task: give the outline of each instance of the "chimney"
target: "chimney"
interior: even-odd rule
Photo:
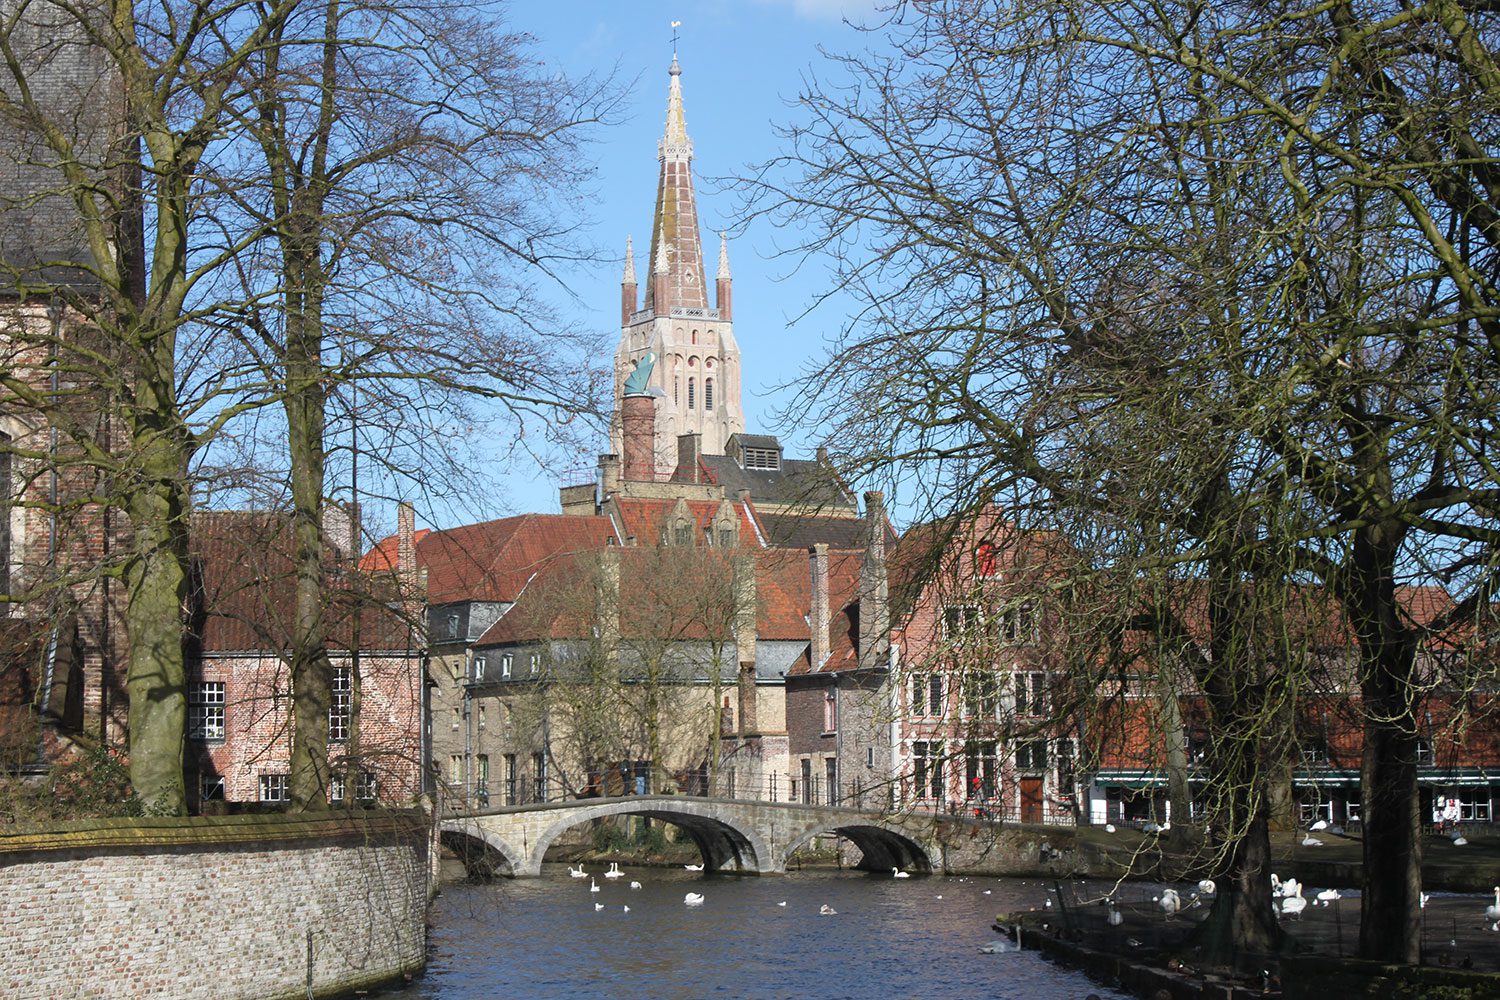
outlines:
[[[819,446],[816,450],[816,458],[817,464],[824,466],[829,465],[829,452],[827,446]]]
[[[323,506],[322,519],[326,555],[329,560],[342,563],[357,559],[360,534],[357,525],[357,504],[345,505],[332,500],[326,500]]]
[[[727,234],[721,230],[720,235],[721,239],[718,269],[716,283],[716,305],[722,320],[727,321],[732,321],[732,294],[731,289],[732,283],[727,254]]]
[[[687,433],[678,435],[678,453],[677,464],[679,470],[686,470],[686,482],[697,483],[702,483],[701,466],[702,444],[701,433]]]
[[[758,626],[758,602],[755,558],[748,556],[738,556],[733,561],[734,630],[738,664],[739,734],[745,736],[758,734],[758,725],[756,678],[756,641]]]
[[[622,308],[621,321],[622,326],[627,326],[636,310],[638,301],[636,273],[631,239],[627,236],[627,244],[621,290],[621,304]]]
[[[817,543],[809,549],[811,576],[811,605],[809,613],[810,645],[810,663],[812,671],[817,672],[827,660],[831,650],[830,632],[829,556],[827,543]]]
[[[864,530],[865,547],[861,567],[859,617],[859,665],[861,669],[878,669],[888,666],[890,638],[889,631],[889,592],[885,552],[886,519],[883,494],[877,490],[864,493],[866,508]]]
[[[621,404],[622,408],[623,480],[628,481],[653,481],[655,477],[655,401],[652,396],[644,394],[631,394],[623,397]]]
[[[618,548],[607,547],[599,551],[598,574],[596,582],[596,635],[605,663],[617,665],[620,633],[621,556]]]
[[[415,550],[414,508],[409,502],[401,501],[398,506],[398,532],[397,575],[403,590],[409,594],[415,591],[417,572]]]
[[[599,484],[602,500],[619,493],[620,477],[620,456],[613,454],[604,454],[599,456]]]

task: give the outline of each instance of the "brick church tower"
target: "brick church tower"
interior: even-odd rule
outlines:
[[[700,433],[704,454],[723,454],[730,436],[745,431],[741,399],[739,350],[732,331],[731,283],[726,240],[721,233],[714,304],[710,307],[691,169],[693,147],[686,130],[681,85],[681,67],[673,54],[664,135],[657,145],[660,169],[643,306],[639,294],[633,248],[628,240],[622,286],[622,335],[616,355],[614,392],[615,414],[611,432],[612,451],[622,451],[620,416],[623,382],[648,351],[657,358],[647,386],[656,400],[656,470],[668,475],[677,464],[676,438],[680,434]]]

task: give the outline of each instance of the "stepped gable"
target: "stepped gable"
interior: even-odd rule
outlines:
[[[513,602],[539,568],[550,559],[562,553],[597,549],[609,544],[615,533],[609,518],[589,515],[527,514],[440,530],[421,530],[414,534],[417,566],[427,572],[427,598],[431,605],[471,600]],[[398,541],[395,535],[380,540],[365,556],[360,565],[368,571],[394,570]]]
[[[295,613],[295,572],[292,557],[291,517],[283,513],[264,511],[202,511],[191,516],[190,553],[196,577],[193,631],[202,653],[279,652],[287,648]],[[360,609],[360,649],[405,650],[412,646],[412,623],[390,605],[397,597],[387,580],[331,572],[327,593],[330,648],[350,647],[354,610]]]

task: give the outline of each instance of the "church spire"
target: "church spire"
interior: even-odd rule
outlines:
[[[652,281],[647,287],[645,308],[660,315],[675,307],[708,308],[704,265],[691,170],[693,146],[687,134],[681,84],[681,68],[675,53],[669,71],[669,88],[664,133],[657,146],[660,169],[653,230],[652,261],[657,263],[665,256],[669,262],[665,282]],[[659,299],[657,287],[665,283],[665,295]]]

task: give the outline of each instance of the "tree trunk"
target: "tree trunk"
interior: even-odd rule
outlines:
[[[1188,760],[1185,731],[1176,683],[1175,664],[1169,660],[1160,676],[1158,689],[1159,721],[1163,734],[1171,822],[1175,826],[1186,827],[1192,823],[1191,799],[1188,776]]]
[[[1401,529],[1377,526],[1358,531],[1352,551],[1353,581],[1344,599],[1350,620],[1359,637],[1365,738],[1362,756],[1362,813],[1364,885],[1361,901],[1360,958],[1416,965],[1420,960],[1421,822],[1416,763],[1417,743],[1415,665],[1416,637],[1402,621],[1392,582]]]
[[[141,415],[157,416],[149,403],[134,412],[131,433],[140,481],[130,492],[128,508],[135,547],[124,571],[127,598],[124,617],[129,646],[126,674],[131,782],[147,815],[187,815],[184,769],[186,706],[186,678],[183,612],[188,596],[188,535],[189,500],[185,483],[184,430],[143,421]],[[137,398],[150,394],[150,386],[137,383]]]
[[[332,697],[332,668],[328,653],[325,602],[323,513],[325,404],[322,357],[321,282],[318,241],[311,234],[302,239],[295,232],[284,250],[284,270],[287,283],[285,409],[290,447],[295,607],[289,655],[295,720],[290,766],[290,795],[293,808],[303,811],[325,809],[329,801],[328,720]],[[345,787],[346,797],[354,794],[355,788]]]

